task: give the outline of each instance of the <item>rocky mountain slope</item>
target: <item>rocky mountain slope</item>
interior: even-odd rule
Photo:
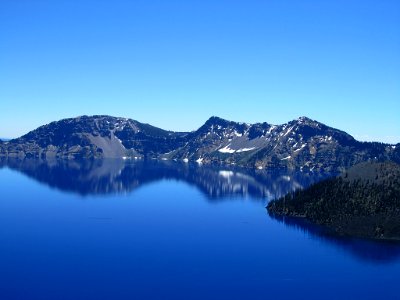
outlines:
[[[150,125],[141,123],[137,121],[129,119],[106,116],[84,116],[80,117],[66,119],[48,124],[40,127],[19,138],[10,141],[4,144],[1,148],[0,154],[12,157],[59,158],[111,158],[156,156],[162,153],[170,151],[183,144],[182,134],[163,130]]]
[[[107,116],[82,116],[82,117],[66,119],[40,127],[17,139],[0,143],[0,156],[16,157],[57,158],[149,158],[194,161],[205,163],[234,164],[248,167],[265,168],[293,168],[330,171],[340,170],[360,162],[370,160],[389,160],[400,161],[400,144],[394,145],[375,143],[359,142],[346,133],[305,117],[300,118],[281,125],[274,125],[266,123],[248,124],[229,121],[216,117],[212,117],[196,131],[183,133],[168,131],[130,119]]]
[[[164,157],[171,158],[194,160],[205,162],[222,162],[226,164],[232,163],[260,168],[280,167],[287,168],[299,168],[329,170],[334,170],[353,165],[359,162],[371,159],[382,160],[390,159],[399,160],[399,147],[376,143],[364,143],[356,141],[353,137],[342,131],[327,126],[323,124],[305,117],[280,125],[273,125],[266,123],[248,124],[231,122],[213,116],[204,125],[194,132],[189,134],[187,143]]]
[[[315,223],[326,226],[338,234],[381,239],[395,239],[400,240],[400,165],[392,162],[378,163],[365,162],[354,166],[340,176],[323,181],[315,184],[305,190],[298,190],[268,204],[268,210],[271,214],[282,216],[304,217]]]

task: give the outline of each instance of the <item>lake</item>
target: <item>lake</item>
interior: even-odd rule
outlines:
[[[295,189],[304,188],[330,174],[321,174],[283,171],[248,170],[232,167],[218,167],[172,162],[107,160],[91,161],[26,161],[11,160],[0,162],[0,299],[297,299],[400,299],[397,289],[400,272],[400,245],[395,243],[376,242],[330,236],[310,224],[291,219],[275,219],[269,216],[265,208],[268,201]]]

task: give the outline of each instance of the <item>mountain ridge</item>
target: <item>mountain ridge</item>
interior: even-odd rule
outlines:
[[[176,132],[166,130],[128,118],[100,115],[84,116],[59,120],[39,127],[18,138],[0,144],[0,156],[14,157],[53,158],[75,159],[80,158],[122,158],[196,161],[202,163],[232,164],[257,168],[283,168],[333,171],[341,170],[362,161],[373,160],[389,160],[400,161],[400,144],[394,145],[372,142],[360,142],[345,132],[328,126],[322,123],[303,116],[283,124],[275,125],[266,122],[253,124],[230,121],[213,115],[199,129],[189,132]]]

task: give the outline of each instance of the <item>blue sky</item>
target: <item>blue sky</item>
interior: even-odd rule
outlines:
[[[345,131],[362,140],[373,140],[396,143],[400,140],[400,1],[305,0],[253,1],[218,0],[186,1],[98,1],[1,0],[0,5],[0,137],[16,137],[38,126],[58,119],[86,114],[107,114],[131,118],[167,129],[184,131],[197,129],[208,117],[215,115],[236,121],[282,123],[304,115]]]

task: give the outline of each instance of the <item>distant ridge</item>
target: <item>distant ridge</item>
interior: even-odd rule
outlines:
[[[146,159],[151,158],[169,160],[195,161],[199,163],[233,164],[256,168],[286,168],[308,170],[338,171],[363,161],[374,160],[382,161],[387,160],[400,161],[400,144],[395,145],[373,142],[359,142],[347,133],[306,117],[302,117],[280,125],[273,125],[266,122],[253,124],[241,123],[230,121],[214,116],[208,119],[198,130],[191,132],[175,132],[165,130],[131,119],[101,115],[63,119],[40,127],[16,139],[0,143],[0,156],[26,158],[61,158],[65,159],[102,158]]]

